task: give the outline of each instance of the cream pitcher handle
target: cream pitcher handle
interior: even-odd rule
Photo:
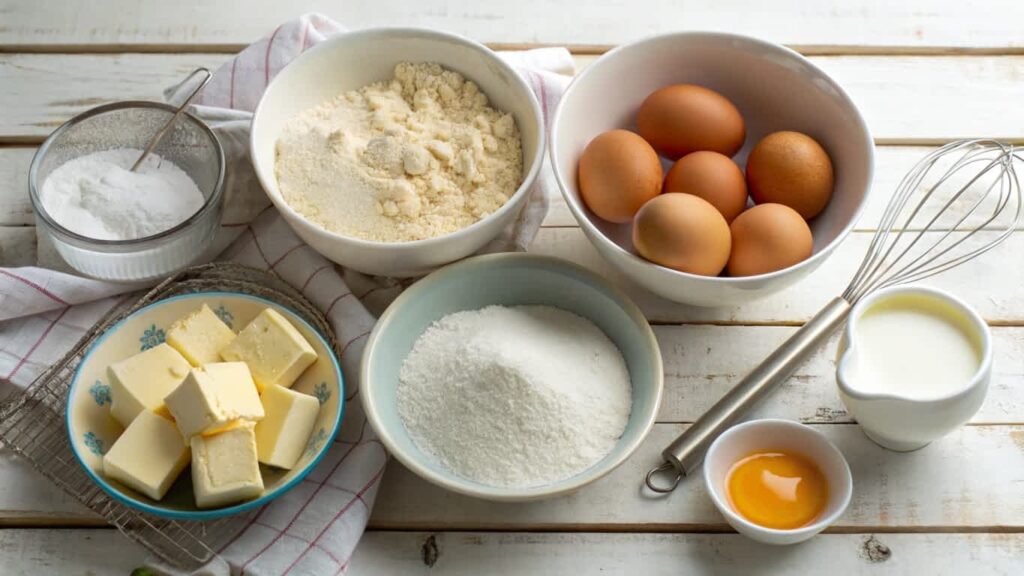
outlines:
[[[840,296],[830,302],[727,393],[662,452],[664,462],[648,472],[644,482],[653,492],[666,493],[674,490],[683,476],[692,473],[702,462],[705,451],[712,441],[739,418],[746,413],[769,392],[789,377],[797,367],[841,325],[850,312],[851,305]],[[657,479],[667,473],[672,476],[666,484],[660,484]]]

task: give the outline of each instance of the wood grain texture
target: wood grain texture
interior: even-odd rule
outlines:
[[[694,422],[749,371],[774,350],[797,329],[790,327],[750,327],[694,325],[690,326],[656,326],[655,330],[664,362],[665,386],[658,422]],[[809,360],[751,413],[750,418],[783,418],[818,424],[854,422],[837,395],[835,374],[838,339],[837,334],[825,345],[813,352]],[[1024,380],[1024,328],[993,328],[993,375],[985,402],[971,421],[976,424],[1024,423],[1024,398],[1021,394],[1021,384]]]
[[[834,527],[835,531],[1024,531],[1024,467],[1012,465],[1024,456],[1024,425],[967,426],[914,453],[895,453],[880,448],[865,437],[856,424],[815,424],[845,455],[853,473],[855,491],[850,508]],[[726,531],[730,530],[707,497],[701,475],[685,479],[675,493],[661,499],[641,490],[641,480],[648,469],[660,461],[659,453],[686,425],[658,423],[638,451],[610,475],[571,495],[533,503],[507,504],[493,503],[448,492],[417,477],[394,460],[389,466],[370,521],[373,528],[424,530],[520,530],[658,532]],[[0,516],[7,525],[89,523],[96,517],[41,480],[23,463],[5,463],[0,468],[0,485],[13,488],[0,491]]]
[[[881,143],[900,144],[931,143],[966,137],[990,137],[1018,141],[1024,139],[1024,118],[1018,105],[1024,98],[1024,55],[1011,56],[911,56],[893,57],[871,56],[820,56],[811,58],[846,89],[861,110],[875,138]],[[0,118],[0,142],[37,142],[71,116],[104,102],[127,99],[160,99],[162,89],[173,84],[197,66],[215,67],[227,59],[225,54],[0,54],[0,109],[7,111]],[[579,57],[580,66],[594,59]]]
[[[113,529],[19,529],[15,530],[0,530],[0,572],[9,576],[57,575],[62,576],[122,575],[126,576],[133,570],[142,565],[146,557],[146,551]]]
[[[819,572],[823,566],[843,567],[843,574],[881,576],[917,573],[937,576],[986,573],[1015,574],[1024,554],[1024,534],[826,534],[799,546],[783,548],[757,545],[735,534],[600,534],[455,532],[451,533],[367,531],[352,558],[349,576],[374,576],[400,574],[408,576],[509,576],[527,574],[534,576],[559,576],[570,573],[583,574],[674,576],[681,574],[714,574],[724,576],[745,576],[752,573],[783,576]],[[126,574],[144,562],[146,552],[112,529],[12,529],[0,531],[0,558],[8,576]]]
[[[1017,572],[1024,555],[1024,534],[971,534],[963,535],[875,534],[823,535],[801,545],[783,548],[753,544],[737,535],[600,534],[452,533],[369,532],[353,556],[349,576],[389,574],[463,576],[529,574],[533,576],[559,576],[567,574],[674,576],[685,574],[713,574],[721,576],[820,574],[830,568],[844,575],[885,575],[926,574],[938,576],[969,574],[1011,574]]]
[[[35,265],[37,261],[36,238],[35,227],[0,227],[0,266],[30,266]]]
[[[105,521],[33,469],[29,463],[5,448],[0,451],[0,481],[4,487],[0,494],[0,527],[7,525],[41,525],[82,524],[102,526],[106,525]]]
[[[853,232],[817,270],[793,286],[773,295],[735,307],[702,308],[678,304],[659,297],[636,285],[612,268],[598,253],[579,228],[542,228],[530,248],[531,252],[559,257],[577,263],[602,275],[624,290],[655,324],[798,325],[806,321],[828,301],[842,292],[862,258],[872,237],[870,232]],[[1024,249],[1024,232],[1018,232],[986,256],[926,281],[930,285],[950,291],[974,306],[991,325],[1024,326],[1024,293],[1019,289],[1024,283],[1024,268],[1013,264]],[[0,227],[0,263],[11,266],[34,265],[38,261],[47,266],[62,266],[52,250],[36,251],[36,236],[34,227]],[[984,291],[978,288],[984,278]]]
[[[4,0],[0,4],[0,43],[10,49],[30,49],[41,46],[62,46],[83,49],[98,45],[117,49],[203,47],[232,51],[268,33],[281,22],[305,12],[318,11],[353,29],[377,26],[424,26],[463,34],[483,42],[568,44],[608,46],[659,33],[684,30],[717,30],[752,35],[783,43],[807,46],[810,50],[879,48],[895,51],[905,48],[933,47],[952,48],[977,47],[1005,49],[1024,46],[1018,23],[1024,18],[1024,6],[1014,0],[988,0],[984,6],[950,0],[913,0],[906,2],[880,2],[857,0],[842,3],[781,0],[768,4],[706,0],[642,0],[626,3],[603,0],[583,0],[571,3],[540,0],[502,2],[495,0],[421,0],[415,3],[392,0],[369,2],[338,2],[330,0],[303,0],[296,2],[257,0],[245,4],[245,18],[238,18],[239,4],[198,0],[170,3],[153,0],[107,3],[72,0],[59,3]]]
[[[882,528],[900,531],[965,530],[1018,530],[1024,528],[1024,493],[1019,488],[1024,479],[1024,467],[1010,464],[1024,457],[1024,426],[967,426],[915,453],[894,453],[871,443],[857,425],[815,425],[847,458],[853,475],[854,493],[849,510],[834,524],[834,531],[868,531]],[[661,531],[728,530],[708,497],[700,474],[685,479],[668,497],[655,497],[640,488],[645,472],[660,461],[660,452],[685,426],[658,423],[639,450],[615,471],[572,495],[533,503],[499,504],[461,496],[426,483],[395,462],[390,464],[371,518],[371,527],[392,529],[501,530],[534,529],[596,531]]]
[[[148,100],[162,100],[162,90],[179,81],[198,66],[215,68],[230,56],[221,54],[155,55],[59,55],[5,54],[0,57],[0,107],[5,112],[0,118],[0,139],[8,142],[39,141],[72,116],[95,106],[117,100],[143,99]]]
[[[827,301],[841,294],[864,256],[873,234],[864,232],[852,232],[820,267],[795,285],[768,297],[733,308],[700,308],[674,303],[656,296],[631,282],[611,267],[599,254],[579,228],[543,228],[529,249],[533,252],[569,259],[599,273],[619,286],[636,302],[653,323],[683,323],[706,322],[725,324],[801,324],[823,307]],[[1024,267],[1013,264],[1024,250],[1024,233],[1017,232],[1003,244],[981,258],[926,281],[930,285],[948,290],[963,298],[992,323],[1020,325],[1024,322]]]
[[[605,273],[628,290],[655,323],[666,366],[666,392],[659,423],[638,453],[610,476],[571,496],[529,505],[498,505],[453,495],[422,481],[394,462],[386,476],[371,525],[394,530],[497,530],[501,532],[431,532],[369,531],[358,547],[349,574],[653,574],[786,574],[831,571],[844,574],[1018,574],[1024,561],[1024,397],[1024,305],[1021,233],[991,257],[932,282],[965,297],[995,325],[995,373],[988,398],[972,424],[918,452],[897,455],[872,445],[851,422],[834,393],[834,341],[824,347],[754,414],[809,421],[836,443],[852,463],[856,496],[849,511],[832,532],[797,547],[767,548],[730,533],[695,477],[666,499],[653,499],[639,491],[639,480],[667,442],[739,377],[846,283],[870,236],[854,233],[819,271],[796,287],[768,299],[729,310],[701,310],[666,302],[622,281],[600,259],[557,197],[533,251],[565,257]],[[160,99],[160,91],[197,66],[216,66],[287,18],[315,9],[355,28],[382,25],[416,25],[450,30],[499,47],[570,44],[579,53],[599,54],[609,46],[665,31],[707,29],[751,34],[798,48],[844,86],[861,108],[878,143],[873,196],[857,228],[874,229],[887,195],[909,166],[933,145],[958,137],[989,136],[1024,142],[1024,32],[1024,4],[1018,0],[989,0],[982,5],[946,0],[811,2],[781,0],[769,6],[702,0],[664,0],[501,3],[494,0],[380,0],[375,3],[253,0],[238,19],[238,2],[132,0],[120,2],[0,0],[0,145],[0,226],[0,266],[53,263],[54,252],[37,243],[24,182],[34,145],[68,117],[103,102],[129,98]],[[142,563],[146,553],[112,529],[0,529],[2,574],[125,574]],[[5,451],[0,456],[0,526],[103,525],[101,520]],[[578,69],[597,57],[579,55]]]
[[[19,148],[13,147],[0,147],[0,226],[11,226],[30,225],[34,223],[34,218],[29,198],[28,185],[28,173],[30,164],[36,149],[32,147]]]

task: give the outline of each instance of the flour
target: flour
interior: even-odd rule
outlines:
[[[128,170],[143,152],[136,149],[112,149],[72,159],[53,170],[43,183],[40,195],[44,210],[60,225],[80,235],[100,240],[125,240],[147,237],[167,230],[188,219],[203,206],[205,199],[195,182],[179,167],[155,154],[150,154],[135,173]]]
[[[434,323],[419,337],[401,368],[397,399],[398,414],[415,443],[456,475],[488,485],[504,487],[533,487],[569,478],[598,462],[612,450],[625,428],[631,409],[631,381],[622,354],[600,329],[588,320],[559,309],[545,306],[493,307],[451,314]]]
[[[513,118],[488,106],[488,99],[475,84],[459,74],[430,63],[397,64],[393,79],[344,93],[287,121],[277,142],[275,174],[285,202],[327,231],[374,241],[403,242],[435,237],[465,228],[501,207],[520,185],[523,165],[520,137]]]

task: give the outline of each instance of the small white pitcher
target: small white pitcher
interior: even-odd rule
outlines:
[[[990,329],[981,317],[965,303],[946,292],[922,286],[898,286],[879,290],[862,299],[853,309],[840,342],[837,366],[837,379],[839,394],[848,411],[859,423],[868,437],[881,446],[896,451],[916,450],[945,435],[967,422],[977,411],[985,398],[991,374],[992,350]],[[928,399],[911,398],[897,392],[883,393],[865,390],[866,382],[857,382],[856,367],[860,359],[857,346],[857,324],[865,312],[885,300],[897,296],[912,296],[937,300],[963,315],[965,329],[972,330],[980,346],[980,362],[976,372],[963,388],[948,394]]]

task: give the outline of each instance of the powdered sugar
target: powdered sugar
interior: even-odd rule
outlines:
[[[123,240],[147,237],[169,229],[191,217],[203,206],[205,199],[195,182],[179,167],[155,154],[150,154],[135,173],[128,170],[141,154],[142,150],[122,148],[98,152],[70,160],[53,170],[43,183],[40,195],[44,210],[61,226],[86,237],[104,240]]]
[[[451,314],[434,323],[419,338],[402,366],[397,394],[399,415],[415,443],[458,476],[499,487],[532,487],[566,479],[597,463],[612,450],[625,428],[631,409],[631,386],[627,367],[620,351],[596,325],[577,315],[547,306],[493,307]]]

